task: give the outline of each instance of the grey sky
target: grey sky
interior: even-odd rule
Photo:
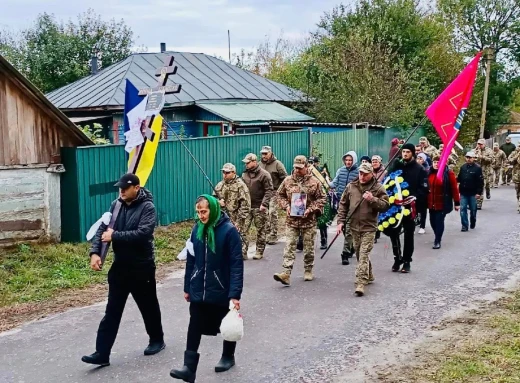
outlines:
[[[29,26],[38,14],[44,12],[55,14],[59,20],[75,19],[77,14],[92,8],[106,20],[113,18],[117,20],[123,18],[135,33],[136,46],[144,45],[151,51],[158,51],[160,42],[166,42],[169,50],[200,52],[227,57],[227,30],[231,29],[231,40],[232,52],[238,52],[241,48],[250,49],[264,41],[267,34],[273,39],[279,36],[282,30],[287,38],[298,39],[315,29],[316,24],[325,11],[329,11],[342,0],[190,0],[186,1],[174,0],[125,0],[85,0],[80,7],[75,0],[2,0],[2,12],[0,12],[0,28],[7,28],[14,31]],[[343,3],[351,3],[347,0]]]

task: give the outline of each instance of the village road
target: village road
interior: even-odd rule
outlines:
[[[221,355],[221,338],[205,337],[202,342],[201,357],[197,382],[207,383],[218,382],[283,383],[298,382],[362,382],[370,380],[371,366],[378,363],[397,360],[436,323],[447,315],[470,306],[472,302],[499,289],[516,277],[520,270],[519,241],[520,216],[516,211],[514,187],[510,186],[492,190],[492,199],[484,201],[484,209],[479,212],[477,229],[461,234],[458,212],[449,215],[441,251],[431,249],[433,239],[429,225],[425,235],[416,235],[416,250],[411,274],[391,273],[392,256],[389,239],[383,236],[374,249],[373,259],[376,281],[366,289],[367,295],[361,299],[353,296],[355,263],[342,267],[340,260],[342,241],[338,241],[323,260],[316,259],[315,282],[304,282],[302,257],[299,253],[291,287],[283,287],[272,279],[272,273],[280,271],[283,243],[268,247],[265,260],[246,262],[245,286],[242,304],[246,334],[237,349],[237,366],[227,373],[216,375],[212,370]],[[172,367],[181,366],[188,322],[188,306],[183,300],[181,272],[163,282],[159,290],[167,348],[157,356],[145,357],[142,353],[148,342],[142,321],[133,301],[129,301],[111,359],[111,367],[97,369],[80,362],[81,355],[93,352],[97,327],[104,311],[104,304],[78,309],[26,325],[16,330],[0,335],[0,383],[20,383],[175,382],[168,375]]]

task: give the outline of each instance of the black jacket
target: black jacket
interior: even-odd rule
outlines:
[[[193,228],[191,238],[195,255],[188,252],[184,284],[184,292],[190,294],[190,302],[198,303],[204,302],[228,307],[230,299],[240,299],[243,287],[243,275],[244,267],[242,255],[242,244],[240,235],[226,214],[222,213],[221,217],[215,227],[215,254],[208,248],[205,241],[197,240],[197,223]]]
[[[117,220],[114,226],[114,232],[112,235],[112,247],[114,254],[114,265],[125,266],[136,268],[154,264],[154,239],[153,235],[156,224],[156,211],[153,201],[153,196],[147,189],[141,188],[136,199],[129,205],[120,199],[119,200],[122,204]],[[107,226],[102,224],[98,230],[92,244],[90,254],[100,254],[102,244],[101,237]],[[110,212],[112,213],[117,201],[116,199],[111,205]]]
[[[398,159],[394,161],[392,168],[388,173],[394,172],[398,170],[402,170],[402,176],[404,180],[409,185],[408,189],[411,196],[415,196],[419,203],[425,203],[428,192],[428,174],[422,165],[419,164],[413,159],[407,162],[401,159]]]
[[[459,191],[461,195],[468,196],[482,195],[484,186],[484,179],[481,167],[477,164],[471,164],[465,163],[460,169],[460,171],[457,177],[457,181],[459,184]]]

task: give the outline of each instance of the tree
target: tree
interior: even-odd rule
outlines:
[[[518,67],[514,62],[520,60],[520,0],[438,0],[440,15],[448,27],[453,30],[455,43],[458,49],[464,53],[471,55],[488,47],[495,51],[491,63],[491,72],[485,128],[486,135],[493,133],[498,125],[508,122],[510,106],[514,101],[515,89],[519,88],[515,78],[519,78]],[[475,115],[477,106],[482,107],[482,101],[475,98],[483,96],[483,80],[479,78],[473,98],[476,101],[470,109]]]
[[[73,82],[89,74],[91,57],[93,53],[100,57],[99,68],[106,67],[127,57],[131,52],[133,33],[123,20],[117,22],[113,20],[105,22],[92,9],[79,15],[77,21],[65,23],[57,21],[54,16],[46,13],[40,14],[32,27],[21,32],[21,36],[17,40],[6,34],[2,40],[0,37],[0,53],[11,59],[13,64],[37,86],[45,93]]]
[[[97,123],[94,123],[92,128],[88,125],[82,126],[84,127],[78,126],[83,133],[94,142],[95,145],[103,145],[110,144],[110,140],[106,138],[103,137],[103,132],[102,134],[103,129],[102,125]]]

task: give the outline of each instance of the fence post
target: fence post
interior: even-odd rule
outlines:
[[[355,150],[356,154],[359,153],[358,147],[358,143],[357,128],[357,124],[354,123],[353,126],[354,134]]]

